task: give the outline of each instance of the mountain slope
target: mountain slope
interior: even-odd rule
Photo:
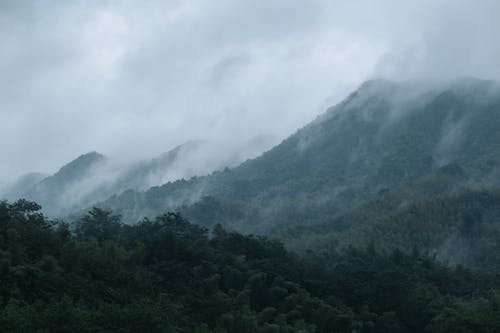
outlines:
[[[152,159],[125,163],[120,163],[95,152],[85,154],[64,166],[54,175],[47,177],[36,173],[25,175],[9,186],[1,186],[5,188],[0,193],[0,197],[14,201],[20,198],[25,198],[39,202],[43,205],[45,213],[51,216],[60,216],[103,200],[114,194],[119,194],[127,190],[145,190],[155,185],[162,184],[168,181],[202,175],[224,167],[237,165],[247,158],[254,156],[271,146],[274,137],[261,135],[241,144],[237,143],[230,145],[222,151],[218,151],[218,147],[211,142],[201,141],[190,141],[176,147]]]
[[[58,214],[64,212],[62,202],[66,203],[63,205],[69,209],[73,209],[81,202],[83,197],[87,194],[87,186],[85,186],[88,179],[92,175],[94,170],[105,163],[105,156],[96,152],[90,152],[79,157],[60,168],[54,175],[47,177],[25,189],[24,193],[10,194],[16,198],[24,197],[30,200],[36,201],[43,205],[48,213],[53,214]]]
[[[171,170],[177,167],[174,163],[181,163],[195,153],[195,149],[200,149],[201,142],[189,142],[173,149],[151,160],[135,162],[128,166],[124,165],[118,166],[115,162],[96,152],[92,152],[82,155],[65,165],[53,175],[44,177],[39,174],[29,174],[20,178],[5,191],[2,196],[13,201],[23,197],[38,202],[44,206],[44,210],[48,215],[55,216],[68,213],[80,207],[90,205],[106,198],[113,194],[129,189],[142,190],[160,182],[163,177],[168,177],[179,170]],[[183,172],[189,173],[190,169]]]
[[[401,204],[401,198],[405,198],[403,190],[394,190],[383,194],[370,201],[339,216],[330,219],[313,221],[307,226],[296,225],[281,229],[276,235],[286,241],[289,248],[297,252],[304,253],[310,250],[341,249],[351,246],[362,248],[371,246],[384,250],[400,249],[410,253],[414,249],[433,254],[440,260],[453,265],[461,264],[465,266],[496,271],[500,270],[500,221],[498,217],[500,212],[500,188],[489,190],[462,190],[448,196],[434,195],[411,203]]]
[[[129,191],[106,201],[101,205],[128,216],[131,222],[166,209],[178,208],[194,222],[210,226],[218,222],[244,232],[268,233],[282,226],[293,224],[307,225],[309,221],[334,217],[372,198],[382,191],[398,187],[442,169],[458,166],[464,177],[458,177],[454,186],[473,184],[492,186],[498,183],[497,175],[500,156],[500,90],[497,82],[472,79],[462,79],[451,82],[395,82],[376,80],[367,82],[346,99],[263,155],[232,169],[214,173],[209,176],[174,182],[142,192]]]

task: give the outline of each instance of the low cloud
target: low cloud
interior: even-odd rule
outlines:
[[[284,138],[344,97],[366,79],[377,77],[393,79],[451,78],[458,76],[473,76],[496,79],[500,78],[500,3],[496,1],[448,0],[403,2],[399,1],[263,1],[237,2],[226,0],[204,1],[75,1],[60,3],[48,1],[0,1],[0,147],[0,180],[7,181],[29,171],[52,173],[60,166],[81,153],[97,150],[118,160],[128,161],[155,156],[186,141],[200,139],[219,142],[221,151],[228,144],[242,143],[258,135],[269,134]]]

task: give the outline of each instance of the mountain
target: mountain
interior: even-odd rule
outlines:
[[[105,199],[113,194],[129,189],[144,190],[152,185],[161,183],[161,179],[174,171],[175,163],[191,154],[203,144],[199,142],[188,142],[165,153],[154,159],[136,162],[129,165],[118,166],[111,160],[103,155],[96,152],[92,152],[82,155],[65,165],[53,175],[47,177],[34,173],[22,177],[9,187],[2,195],[8,199],[13,200],[24,198],[35,201],[41,204],[48,215],[55,216],[66,214],[82,206],[86,206]],[[190,170],[184,170],[187,175]]]
[[[448,185],[439,190],[439,195],[447,195],[462,187],[492,187],[499,185],[500,133],[500,86],[497,82],[474,79],[461,79],[448,82],[395,82],[383,80],[368,81],[339,104],[328,109],[325,113],[269,151],[234,168],[215,172],[208,176],[176,181],[142,192],[128,191],[110,198],[99,205],[128,217],[128,222],[134,222],[145,216],[153,216],[168,209],[178,209],[193,222],[207,226],[221,223],[229,228],[244,232],[283,235],[290,227],[315,225],[320,222],[331,223],[338,217],[385,192],[411,185],[413,190],[399,193],[409,195],[401,199],[401,203],[422,200],[437,184],[427,180],[443,173],[456,174]]]
[[[224,167],[237,165],[249,157],[253,157],[271,146],[274,141],[274,137],[261,135],[240,144],[228,145],[226,150],[218,151],[218,146],[212,142],[202,141],[189,141],[149,160],[135,161],[127,164],[119,163],[96,152],[84,154],[61,168],[57,173],[48,177],[36,173],[25,175],[9,186],[5,186],[5,190],[0,193],[1,197],[14,201],[20,198],[25,198],[39,202],[44,208],[44,212],[50,216],[61,216],[103,200],[115,194],[119,194],[127,190],[145,190],[155,185],[159,185],[169,181],[203,175]]]
[[[70,209],[124,189],[72,221],[52,220],[42,214],[38,204],[24,200],[0,202],[0,299],[0,326],[8,331],[137,331],[143,329],[160,332],[495,332],[500,328],[500,168],[500,84],[490,81],[464,79],[451,82],[407,82],[369,81],[336,106],[261,156],[236,166],[186,180],[187,175],[228,159],[214,159],[212,152],[223,148],[192,141],[156,158],[117,169],[109,159],[97,153],[84,154],[50,177],[28,176],[18,182],[18,189],[34,187],[28,191],[58,208]],[[146,190],[147,185],[170,179],[178,179]],[[238,233],[233,229],[280,238]],[[239,155],[227,152],[226,157]]]
[[[31,182],[24,182],[25,184],[21,191],[18,185],[16,193],[11,191],[4,196],[10,199],[14,198],[16,199],[21,197],[38,202],[43,205],[46,211],[52,214],[58,214],[65,211],[63,207],[67,207],[67,209],[75,209],[76,206],[81,203],[83,198],[88,192],[85,185],[88,179],[92,174],[94,170],[105,163],[105,157],[97,152],[90,152],[79,157],[62,167],[54,175],[40,179],[40,176],[34,176],[30,177]],[[87,205],[90,201],[83,201]],[[64,201],[64,206],[60,204]]]
[[[300,253],[311,251],[341,251],[352,246],[363,248],[373,247],[385,251],[399,249],[408,253],[416,249],[434,255],[437,259],[450,265],[462,265],[471,268],[500,271],[500,224],[498,218],[500,211],[500,188],[487,190],[463,190],[453,194],[441,197],[437,194],[411,204],[395,205],[399,200],[392,197],[399,194],[402,198],[403,192],[397,190],[384,194],[341,215],[325,220],[303,226],[298,225],[283,229],[276,236],[286,241],[290,249]]]
[[[174,181],[180,179],[188,179],[195,176],[200,176],[225,167],[231,167],[236,166],[250,157],[254,157],[271,147],[274,141],[274,137],[267,135],[261,135],[252,138],[242,144],[237,145],[228,149],[223,149],[215,143],[201,140],[189,141],[153,159],[139,162],[134,164],[125,170],[115,183],[115,187],[110,192],[117,194],[129,189],[140,190],[146,190],[153,186],[160,185],[170,181]]]
[[[144,190],[154,185],[162,184],[168,180],[176,179],[186,177],[190,177],[196,174],[187,164],[186,159],[189,159],[196,155],[197,151],[203,149],[205,143],[202,141],[189,141],[155,158],[134,163],[125,169],[114,184],[114,188],[109,192],[116,193],[120,193],[125,190],[131,189]],[[181,166],[176,164],[183,164]]]

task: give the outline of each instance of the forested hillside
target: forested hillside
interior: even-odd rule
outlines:
[[[380,249],[398,248],[407,251],[415,249],[435,255],[438,260],[451,265],[461,264],[465,266],[500,272],[500,189],[485,191],[464,191],[449,197],[429,199],[410,204],[399,205],[402,196],[392,197],[394,193],[388,193],[330,221],[319,221],[308,226],[297,225],[277,230],[274,234],[286,242],[289,248],[302,253],[312,249],[334,248],[341,249],[352,245],[361,246],[375,245]]]
[[[40,207],[35,203],[21,200],[13,203],[0,202],[0,331],[5,332],[236,332],[246,333],[265,332],[492,332],[500,330],[500,282],[497,275],[455,267],[447,267],[415,249],[409,252],[377,248],[373,244],[365,248],[348,247],[343,251],[312,253],[301,259],[286,251],[281,243],[261,237],[247,236],[224,230],[219,224],[210,232],[185,220],[177,214],[169,213],[132,225],[124,225],[120,217],[109,212],[94,208],[72,226],[59,221],[47,220],[39,211]]]
[[[24,198],[38,202],[43,205],[44,213],[52,217],[61,217],[106,199],[112,195],[119,194],[127,190],[143,191],[153,186],[163,184],[169,181],[187,178],[198,175],[204,175],[224,167],[237,165],[249,157],[254,157],[270,147],[274,141],[274,137],[269,135],[260,135],[242,143],[229,144],[223,149],[212,142],[198,140],[194,141],[189,141],[153,158],[144,160],[120,161],[95,152],[86,153],[66,164],[53,174],[49,176],[38,173],[29,173],[7,184],[0,184],[0,198],[13,201]]]
[[[39,202],[44,205],[45,211],[53,215],[63,214],[68,212],[82,204],[89,205],[93,202],[91,195],[97,200],[107,197],[96,194],[93,188],[94,184],[90,184],[89,179],[93,179],[94,171],[106,164],[106,157],[98,152],[92,152],[82,155],[61,167],[57,172],[52,175],[45,177],[39,174],[33,174],[24,176],[0,192],[0,198],[5,199],[15,200],[23,198]],[[102,185],[101,190],[106,189]]]
[[[414,248],[432,255],[443,262],[476,268],[500,270],[500,224],[498,220],[500,177],[500,86],[497,82],[473,79],[462,79],[448,82],[396,82],[380,80],[368,81],[343,101],[269,151],[234,168],[226,168],[205,176],[182,179],[148,189],[148,184],[157,183],[178,169],[185,175],[205,164],[196,155],[207,146],[198,141],[187,143],[151,160],[139,162],[117,173],[110,169],[105,156],[95,153],[84,154],[49,177],[33,174],[20,179],[8,197],[12,199],[23,197],[40,202],[48,212],[61,216],[73,211],[68,221],[78,220],[94,202],[112,196],[96,206],[121,214],[125,223],[136,223],[146,217],[153,218],[167,210],[179,212],[191,222],[209,229],[220,223],[227,230],[264,235],[282,240],[289,249],[301,254],[326,249],[340,251],[350,246],[365,247],[373,243],[380,249],[388,250],[395,247],[409,252]]]
[[[193,222],[210,227],[219,222],[233,230],[265,234],[294,225],[306,227],[319,221],[328,222],[388,191],[402,195],[401,201],[410,203],[438,196],[446,196],[461,188],[492,188],[499,185],[500,147],[500,86],[497,82],[472,79],[463,79],[450,82],[395,82],[379,80],[368,81],[346,99],[263,155],[234,168],[216,172],[208,176],[176,181],[143,192],[127,191],[102,203],[100,207],[116,210],[124,215],[128,222],[138,221],[144,216],[154,216],[167,208],[179,210]]]

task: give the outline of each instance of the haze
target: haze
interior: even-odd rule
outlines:
[[[400,80],[413,79],[445,79],[463,76],[498,79],[500,75],[500,1],[472,1],[443,0],[433,1],[228,1],[10,1],[0,0],[0,133],[1,147],[0,180],[7,181],[29,171],[50,173],[80,154],[95,150],[121,160],[148,158],[189,140],[203,139],[218,142],[222,151],[227,144],[243,143],[259,135],[274,135],[279,141],[337,102],[366,79],[378,77]]]

